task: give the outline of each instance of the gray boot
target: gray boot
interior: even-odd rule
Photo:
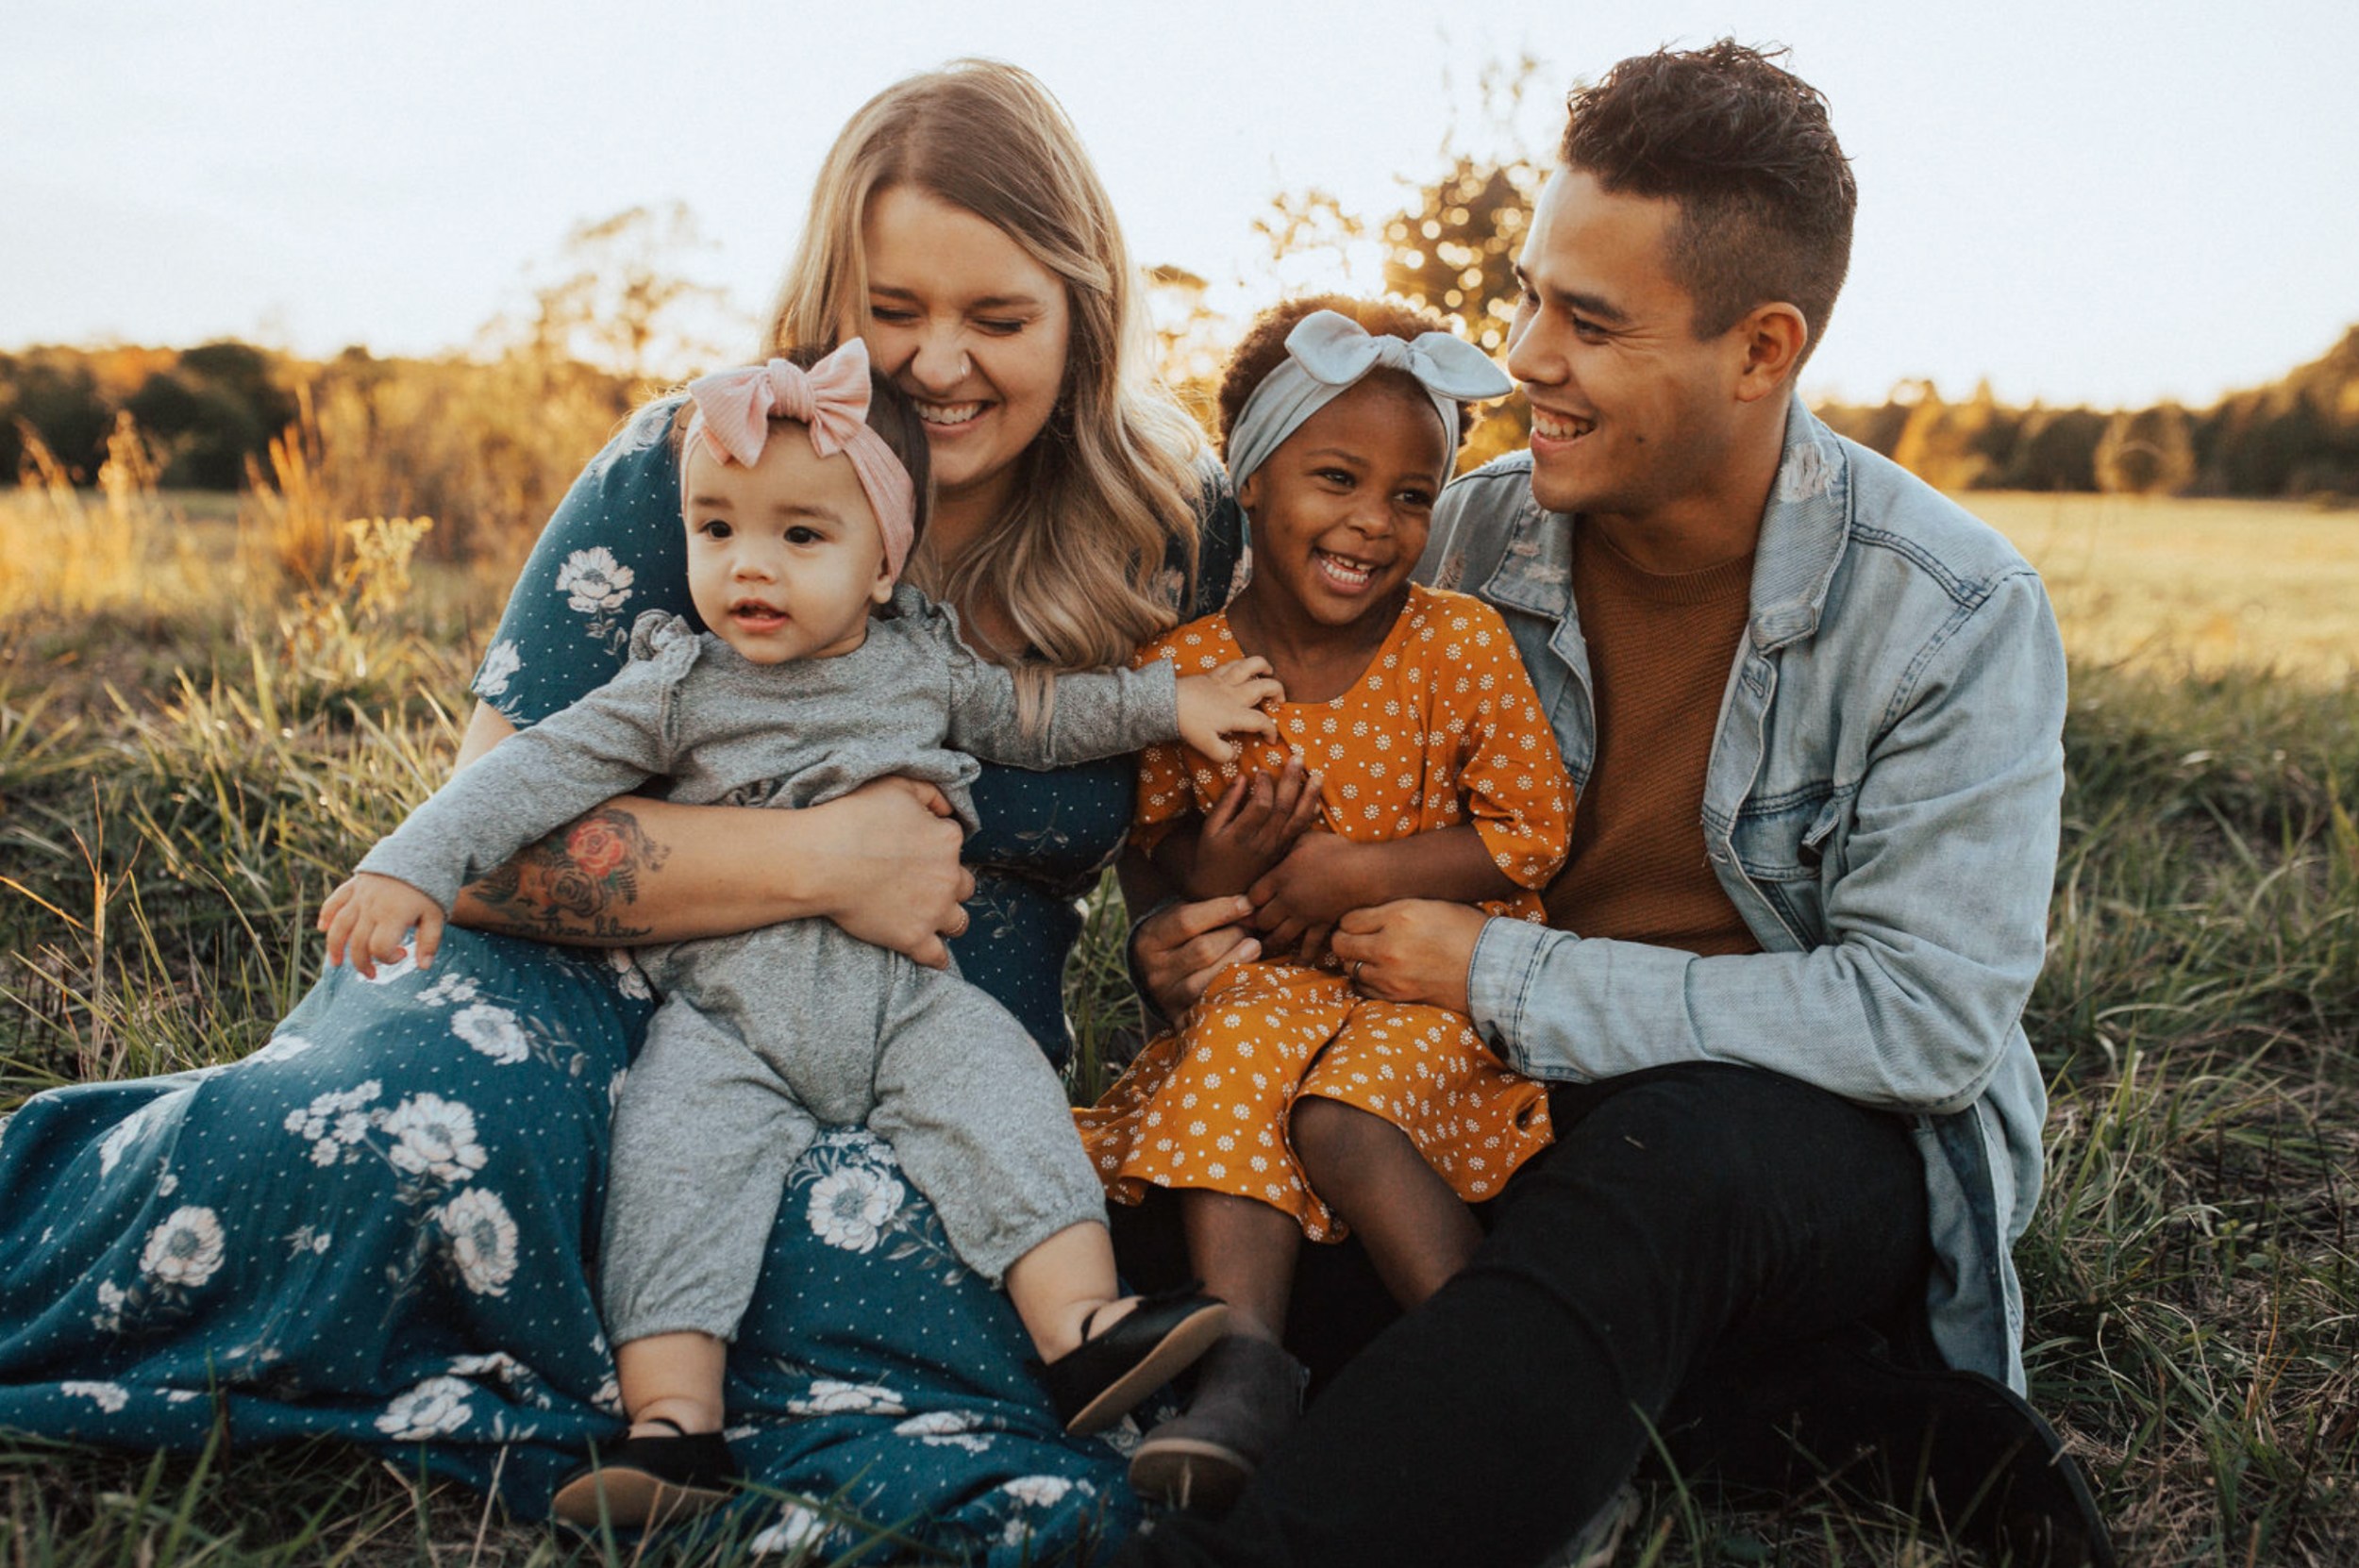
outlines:
[[[1144,1498],[1200,1513],[1225,1514],[1247,1480],[1297,1419],[1309,1371],[1273,1342],[1233,1334],[1222,1339],[1200,1359],[1195,1393],[1185,1413],[1154,1426],[1135,1450],[1129,1472],[1132,1488]]]

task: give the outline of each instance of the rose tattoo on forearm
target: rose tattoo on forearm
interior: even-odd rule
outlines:
[[[492,930],[557,941],[628,942],[644,939],[650,928],[626,920],[638,895],[640,875],[660,868],[668,855],[627,809],[609,805],[527,847],[507,863],[467,890]]]

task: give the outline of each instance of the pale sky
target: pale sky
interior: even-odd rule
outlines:
[[[1790,67],[1826,92],[1863,192],[1852,273],[1806,390],[1877,400],[1902,377],[1931,375],[1953,397],[1985,375],[2007,401],[2203,404],[2322,354],[2359,313],[2359,5],[2350,0],[2004,0],[1935,8],[1872,0],[1439,7],[1397,0],[1203,0],[1177,7],[871,0],[865,4],[620,4],[611,0],[268,0],[18,4],[0,33],[0,346],[115,341],[183,345],[229,335],[318,356],[357,342],[386,355],[460,347],[552,270],[569,227],[637,205],[684,201],[714,246],[690,265],[750,314],[764,304],[791,246],[820,156],[848,113],[890,80],[962,54],[995,55],[1036,71],[1067,106],[1104,174],[1139,261],[1178,263],[1244,296],[1276,290],[1251,224],[1276,192],[1321,185],[1377,221],[1444,166],[1444,141],[1497,153],[1474,84],[1483,63],[1530,52],[1542,65],[1516,128],[1535,153],[1554,147],[1564,88],[1631,53],[1720,37],[1792,45]]]

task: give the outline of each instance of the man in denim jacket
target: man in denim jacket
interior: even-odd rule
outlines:
[[[2011,1257],[2040,1188],[2044,1086],[2018,1019],[2041,965],[2059,826],[2066,664],[2038,576],[2001,538],[1901,469],[1827,430],[1794,394],[1847,266],[1854,187],[1818,94],[1754,52],[1728,44],[1631,60],[1574,97],[1562,163],[1532,215],[1507,360],[1531,405],[1531,445],[1456,482],[1439,505],[1422,572],[1495,605],[1508,621],[1581,794],[1573,856],[1544,928],[1439,902],[1403,901],[1347,915],[1332,942],[1364,992],[1466,1010],[1503,1060],[1551,1084],[1559,1143],[1511,1185],[1475,1262],[1345,1369],[1219,1526],[1175,1518],[1132,1547],[1138,1560],[1267,1564],[1530,1562],[1605,1539],[1615,1490],[1659,1440],[1676,1460],[1758,1484],[1798,1445],[1811,1457],[1769,1483],[1797,1486],[1876,1445],[1892,1499],[2030,1562],[2111,1560],[2080,1476],[2020,1398],[2022,1305]]]

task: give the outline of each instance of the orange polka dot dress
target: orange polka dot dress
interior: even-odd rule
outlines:
[[[1374,1112],[1406,1130],[1429,1164],[1469,1203],[1494,1196],[1515,1168],[1551,1141],[1544,1087],[1501,1066],[1460,1013],[1362,996],[1340,973],[1288,963],[1257,961],[1227,969],[1174,1032],[1149,1044],[1096,1105],[1075,1111],[1082,1139],[1113,1199],[1136,1204],[1147,1186],[1213,1190],[1264,1201],[1295,1216],[1312,1241],[1340,1240],[1347,1228],[1309,1186],[1291,1148],[1287,1123],[1296,1098],[1318,1094]],[[1322,826],[1353,842],[1376,842],[1471,822],[1500,869],[1525,891],[1482,906],[1491,914],[1544,921],[1540,893],[1566,854],[1573,797],[1559,753],[1507,628],[1495,611],[1471,596],[1413,585],[1400,617],[1357,683],[1330,702],[1279,704],[1280,741],[1248,742],[1241,760],[1223,765],[1176,742],[1143,753],[1134,841],[1148,846],[1190,814],[1209,810],[1247,768],[1278,772],[1291,754],[1322,776]],[[1142,648],[1136,662],[1164,657],[1191,675],[1244,656],[1223,613],[1180,626]]]

